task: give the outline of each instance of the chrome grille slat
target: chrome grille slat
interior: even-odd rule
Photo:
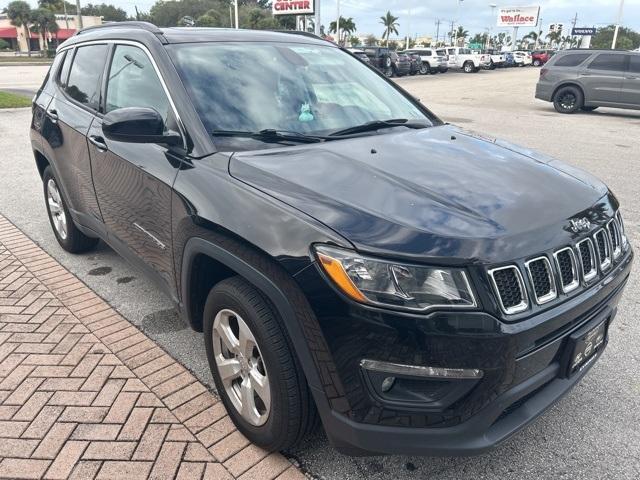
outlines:
[[[568,293],[578,288],[580,283],[578,274],[576,258],[572,248],[570,247],[566,247],[559,250],[554,253],[555,262],[558,269],[561,287],[564,293]]]
[[[619,210],[615,216],[616,220],[617,220],[620,231],[621,241],[621,245],[623,250],[626,251],[628,247],[628,240],[625,232],[625,228],[623,219],[621,214]]]
[[[528,298],[526,288],[519,268],[513,265],[497,268],[488,271],[491,281],[501,307],[505,314],[509,315],[521,312],[528,308]]]
[[[555,279],[551,265],[547,257],[543,256],[525,262],[525,266],[530,280],[534,290],[534,298],[537,304],[541,305],[553,300],[557,297],[557,293],[555,283]]]
[[[611,265],[612,261],[611,256],[611,249],[609,241],[608,234],[604,229],[599,229],[594,235],[596,251],[598,256],[598,261],[601,271],[607,270]]]
[[[611,243],[613,254],[613,260],[615,261],[620,256],[622,252],[620,231],[617,220],[614,218],[608,222],[607,227],[606,227],[609,235],[610,245]]]
[[[596,261],[594,244],[590,238],[585,238],[585,239],[577,243],[576,247],[581,260],[581,265],[582,277],[585,282],[588,283],[596,277],[598,272]]]

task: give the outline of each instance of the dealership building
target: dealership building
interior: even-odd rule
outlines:
[[[39,32],[33,31],[28,32],[25,27],[16,27],[12,25],[10,20],[6,14],[0,14],[0,39],[5,40],[10,46],[12,50],[21,52],[38,51],[43,50],[44,46],[41,38]],[[60,43],[75,34],[78,29],[78,16],[56,14],[56,22],[59,28],[58,32],[54,33],[47,32],[47,40],[49,45],[54,48]],[[102,24],[102,17],[96,16],[82,16],[82,25],[85,27]]]

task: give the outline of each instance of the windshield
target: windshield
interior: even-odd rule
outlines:
[[[335,47],[290,43],[260,43],[244,42],[177,44],[168,46],[172,59],[202,121],[209,132],[230,131],[247,131],[256,132],[267,129],[320,135],[374,121],[403,118],[411,122],[421,122],[428,126],[439,121],[431,118],[363,63]]]

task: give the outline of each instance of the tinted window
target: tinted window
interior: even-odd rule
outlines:
[[[68,76],[72,61],[72,50],[70,50],[66,52],[65,51],[62,68],[60,69],[59,80],[60,84],[64,87],[66,87]]]
[[[140,48],[124,45],[118,45],[115,50],[109,73],[106,98],[106,112],[120,108],[131,107],[141,107],[152,108],[162,115],[166,122],[170,108],[169,102],[161,83],[151,62],[146,54]]]
[[[568,54],[558,58],[558,59],[554,64],[555,66],[568,67],[574,67],[579,65],[585,61],[591,54],[587,53],[582,54]]]
[[[600,54],[591,62],[588,68],[592,70],[599,70],[618,71],[622,72],[624,69],[626,56],[618,54]]]
[[[66,90],[67,94],[78,102],[97,110],[99,105],[100,95],[100,79],[105,65],[108,47],[105,45],[90,45],[92,46],[81,47],[77,49],[70,72]]]
[[[629,72],[636,73],[640,73],[640,55],[630,55],[629,58],[630,61],[629,66]]]

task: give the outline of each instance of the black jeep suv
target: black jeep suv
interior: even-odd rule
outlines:
[[[333,44],[307,35],[235,30],[158,28],[145,23],[125,23],[84,30],[63,44],[34,102],[31,139],[53,231],[61,246],[71,252],[88,251],[100,238],[158,282],[194,329],[202,331],[217,390],[241,432],[267,449],[281,449],[297,443],[320,419],[332,443],[343,452],[459,455],[483,452],[530,422],[578,382],[602,353],[633,259],[615,196],[598,179],[554,159],[445,124],[405,91]]]

